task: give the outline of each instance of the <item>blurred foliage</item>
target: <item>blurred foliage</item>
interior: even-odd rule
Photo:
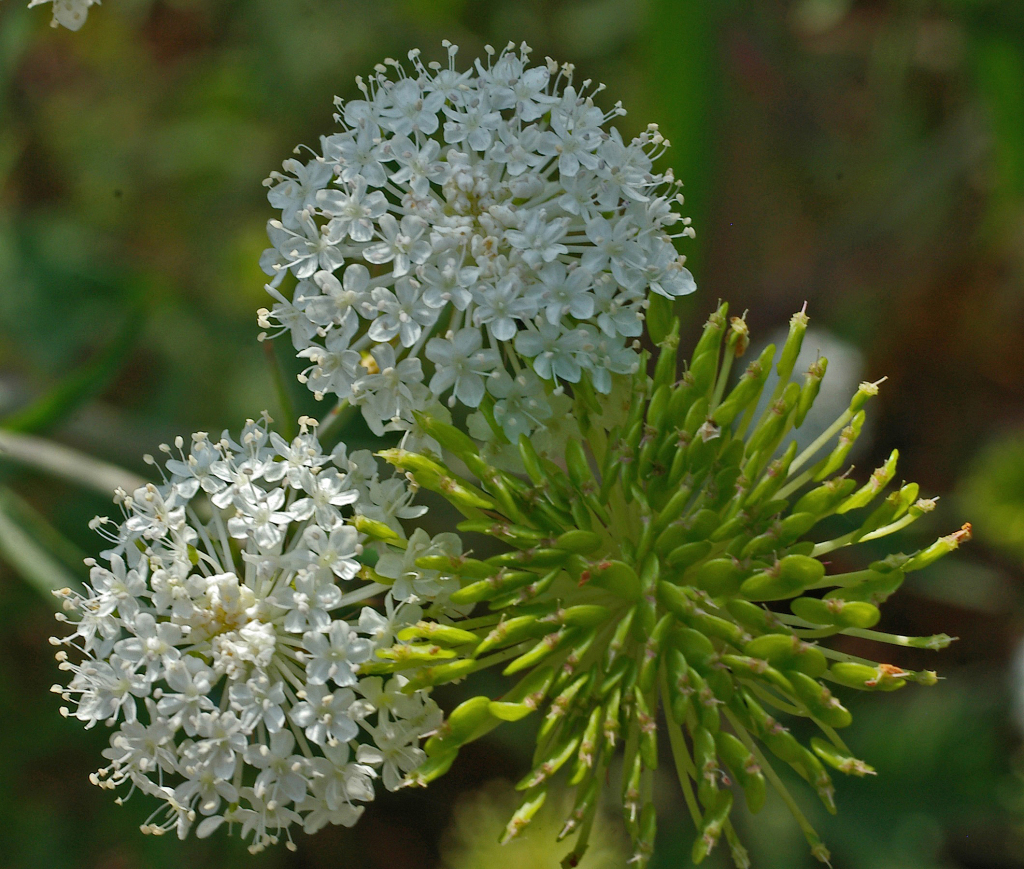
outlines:
[[[1015,0],[797,0],[768,4],[677,0],[106,0],[78,34],[48,28],[49,13],[10,0],[0,5],[0,424],[37,432],[142,474],[142,455],[179,433],[233,427],[266,408],[277,417],[326,411],[292,380],[297,368],[285,344],[268,353],[256,343],[255,309],[267,302],[257,264],[270,211],[260,181],[301,143],[330,131],[333,95],[354,95],[353,76],[416,45],[435,58],[448,37],[472,59],[486,42],[529,41],[537,54],[572,61],[631,111],[620,126],[630,134],[657,120],[674,145],[667,158],[682,181],[699,236],[685,248],[701,289],[680,306],[693,331],[718,296],[749,312],[753,333],[767,336],[807,299],[814,324],[861,351],[867,378],[890,377],[877,404],[873,443],[858,473],[900,448],[905,478],[920,480],[927,495],[954,493],[904,544],[907,550],[972,518],[980,538],[934,577],[912,585],[891,601],[882,626],[893,631],[960,634],[961,641],[939,659],[904,655],[893,662],[938,668],[949,679],[927,693],[912,689],[859,703],[853,747],[878,768],[879,777],[839,783],[840,816],[821,822],[838,867],[1005,867],[1021,865],[1024,780],[1010,768],[1021,739],[1008,710],[1022,689],[1007,666],[1022,625],[1024,436],[986,448],[997,432],[1020,430],[1024,420],[1024,5]],[[547,863],[476,849],[470,834],[501,797],[474,795],[487,780],[518,777],[529,758],[525,736],[473,747],[453,772],[424,792],[383,795],[353,830],[332,829],[254,859],[224,835],[186,843],[142,837],[136,829],[150,811],[141,796],[120,807],[87,781],[107,737],[60,719],[47,688],[58,676],[44,639],[53,628],[50,605],[35,590],[81,571],[80,556],[97,548],[86,521],[111,509],[109,500],[0,461],[0,712],[0,867],[334,867],[555,865],[554,848]],[[772,801],[747,827],[756,866],[810,865],[796,831]],[[660,831],[658,867],[686,865],[688,822]],[[344,433],[354,441],[367,437],[357,422]],[[679,800],[667,783],[660,799]]]
[[[987,446],[977,457],[971,470],[961,484],[961,495],[965,510],[970,512],[977,522],[978,535],[992,545],[1004,551],[1020,563],[1024,563],[1024,435],[1016,434],[1003,437]]]
[[[441,869],[478,869],[490,866],[513,865],[520,869],[551,869],[570,849],[571,841],[563,845],[552,845],[573,807],[571,795],[564,795],[562,799],[554,798],[544,806],[522,835],[504,845],[499,844],[499,836],[519,803],[519,796],[508,781],[497,780],[464,795],[457,803],[451,825],[442,842]],[[579,869],[620,869],[628,860],[632,851],[629,841],[614,814],[606,809],[604,815],[596,822],[589,850],[579,865]]]

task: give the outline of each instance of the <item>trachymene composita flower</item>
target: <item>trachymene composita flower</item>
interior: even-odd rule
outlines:
[[[309,833],[328,823],[355,823],[378,775],[390,789],[423,760],[419,739],[440,724],[440,711],[425,692],[402,693],[406,678],[388,673],[375,651],[394,646],[396,633],[428,612],[442,613],[457,582],[417,568],[414,581],[397,582],[385,574],[407,547],[417,554],[459,554],[458,538],[451,534],[432,539],[421,531],[406,544],[399,520],[419,515],[401,478],[380,481],[370,452],[347,454],[343,444],[326,456],[308,424],[290,444],[262,423],[248,423],[238,440],[194,434],[189,452],[178,439],[178,457],[165,461],[165,482],[118,495],[125,521],[95,521],[113,546],[92,566],[90,587],[82,594],[60,592],[74,633],[58,641],[61,668],[73,674],[69,686],[53,686],[68,704],[63,711],[93,727],[98,721],[117,727],[104,754],[109,763],[92,778],[104,788],[127,784],[165,801],[143,829],[153,833],[176,829],[183,838],[198,819],[197,834],[204,837],[223,822],[238,823],[256,851],[300,824]],[[375,556],[382,572],[369,570]]]
[[[671,239],[693,232],[674,209],[682,201],[670,172],[656,173],[651,162],[668,145],[653,125],[628,144],[609,122],[624,111],[618,104],[608,113],[593,104],[600,87],[575,83],[571,65],[530,65],[528,48],[511,46],[462,72],[455,67],[456,48],[448,44],[449,65],[423,64],[417,51],[410,52],[411,70],[389,59],[366,81],[358,80],[365,99],[338,103],[341,132],[321,138],[321,152],[307,162],[291,159],[268,180],[270,201],[282,214],[267,226],[271,244],[261,261],[277,304],[259,313],[261,326],[290,332],[295,347],[310,363],[302,378],[317,395],[332,394],[360,406],[373,431],[411,429],[414,410],[427,410],[441,399],[479,409],[508,439],[543,426],[551,414],[550,396],[560,384],[588,378],[600,393],[611,390],[611,374],[631,374],[639,360],[633,342],[641,333],[644,306],[651,291],[671,298],[694,291],[695,285]],[[283,281],[290,273],[297,284],[286,294]],[[434,371],[420,369],[423,357]]]

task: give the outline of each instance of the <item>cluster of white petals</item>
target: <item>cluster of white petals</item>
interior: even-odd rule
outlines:
[[[101,0],[30,0],[28,7],[31,8],[52,2],[53,14],[51,26],[55,27],[62,26],[72,31],[77,31],[83,26],[87,18],[89,8],[93,5],[98,5]]]
[[[460,72],[455,66],[456,47],[447,44],[449,65],[423,64],[417,51],[410,52],[411,70],[390,59],[359,85],[365,99],[338,102],[341,132],[321,138],[321,153],[304,162],[292,158],[267,181],[270,201],[282,214],[267,226],[271,244],[261,260],[275,304],[259,313],[262,328],[289,332],[297,352],[310,363],[301,378],[320,397],[330,394],[360,407],[373,432],[414,430],[413,410],[436,410],[439,400],[478,409],[484,420],[476,430],[513,441],[559,418],[562,387],[587,378],[598,392],[610,392],[613,375],[634,372],[648,293],[674,298],[696,289],[672,238],[693,234],[688,222],[674,209],[683,201],[671,173],[656,173],[651,165],[667,144],[654,126],[627,144],[609,120],[624,113],[619,104],[607,113],[595,105],[591,81],[575,84],[571,65],[530,65],[528,48],[510,46]]]
[[[204,837],[223,823],[238,825],[254,851],[289,834],[291,824],[312,832],[327,824],[352,825],[373,795],[375,778],[392,790],[425,758],[418,742],[442,721],[438,706],[423,692],[404,693],[404,676],[364,676],[360,666],[378,660],[376,650],[393,646],[399,628],[447,610],[446,597],[459,583],[422,570],[408,576],[406,551],[367,537],[362,528],[401,530],[400,520],[419,515],[402,478],[380,479],[370,452],[347,454],[343,444],[326,456],[307,422],[291,443],[250,420],[238,440],[194,434],[188,453],[179,438],[164,465],[164,482],[117,495],[125,518],[119,523],[100,517],[93,524],[112,542],[101,563],[91,562],[91,580],[84,594],[63,590],[64,610],[57,618],[74,628],[70,636],[54,640],[61,669],[72,674],[69,686],[53,686],[67,704],[62,711],[92,727],[99,721],[116,728],[94,782],[107,789],[127,784],[164,801],[142,829],[153,834],[174,830],[183,838],[198,819],[196,834]],[[458,537],[448,534],[432,539],[419,530],[407,544],[417,554],[458,554]]]

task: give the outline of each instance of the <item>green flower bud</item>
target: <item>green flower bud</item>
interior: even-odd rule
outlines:
[[[802,641],[793,635],[785,634],[765,634],[747,642],[743,650],[746,655],[764,660],[779,670],[797,670],[813,677],[821,676],[826,670],[826,659],[818,648]]]
[[[875,770],[867,764],[849,755],[832,745],[817,737],[813,737],[810,742],[814,752],[818,757],[830,766],[846,774],[861,777],[875,774]]]
[[[852,723],[852,715],[825,686],[800,671],[791,671],[786,674],[792,685],[796,694],[805,705],[812,716],[830,726],[837,728],[843,728]]]
[[[403,693],[413,693],[423,688],[435,686],[459,680],[476,670],[477,666],[476,661],[472,659],[462,659],[419,669],[417,672],[403,688]]]
[[[394,646],[386,649],[378,649],[376,653],[378,657],[395,665],[399,668],[413,667],[425,664],[430,664],[453,658],[458,654],[454,651],[430,644],[410,644]]]
[[[470,584],[452,593],[450,600],[455,604],[459,605],[489,600],[499,595],[528,585],[538,579],[537,574],[527,571],[507,570],[501,567],[496,573],[489,577]]]
[[[850,423],[840,434],[837,445],[814,476],[814,481],[820,481],[829,476],[841,467],[861,432],[866,415],[863,411],[859,411],[854,416]]]
[[[789,472],[789,468],[796,456],[798,446],[796,441],[791,441],[783,455],[778,459],[770,463],[761,479],[747,497],[746,503],[751,506],[767,501],[781,488]]]
[[[679,320],[673,316],[673,300],[657,294],[652,294],[649,299],[649,304],[646,315],[647,331],[654,345],[662,346],[667,343],[678,342]]]
[[[635,715],[639,731],[639,750],[644,767],[653,770],[657,769],[658,761],[657,755],[656,720],[650,713],[646,700],[642,691],[636,690],[634,694]]]
[[[585,581],[597,587],[605,589],[622,598],[629,601],[639,601],[642,589],[639,577],[633,567],[621,561],[603,561],[593,565]]]
[[[582,446],[580,442],[574,439],[569,439],[566,444],[566,464],[569,478],[575,487],[581,490],[587,487],[596,485],[590,465]]]
[[[799,428],[805,419],[817,396],[820,389],[820,385],[827,369],[828,360],[820,356],[815,362],[811,364],[806,374],[794,418],[794,427]]]
[[[849,412],[853,414],[858,414],[870,398],[878,394],[880,384],[887,378],[883,378],[878,381],[873,383],[867,382],[862,382],[859,386],[851,401],[849,408]]]
[[[587,817],[596,813],[602,783],[597,777],[592,777],[584,788],[577,789],[576,799],[572,812],[555,840],[561,841],[575,831]],[[578,842],[574,850],[563,858],[561,865],[565,869],[570,869],[579,865],[587,847],[587,842]]]
[[[664,423],[672,389],[668,383],[661,383],[655,390],[647,410],[647,424],[657,431]]]
[[[675,382],[677,369],[677,359],[679,339],[679,321],[674,317],[668,333],[663,340],[653,342],[661,348],[656,362],[653,380],[656,392],[662,385],[669,385]]]
[[[458,755],[458,749],[453,749],[429,757],[406,777],[406,783],[411,786],[425,787],[431,782],[448,772]]]
[[[762,351],[760,356],[748,365],[742,376],[722,403],[718,405],[711,417],[716,425],[726,429],[750,404],[756,403],[771,370],[771,362],[775,355],[775,344],[770,344]]]
[[[717,800],[719,770],[718,765],[717,749],[713,734],[706,728],[699,725],[691,729],[691,734],[693,746],[693,757],[697,772],[698,793],[702,804],[706,807],[714,805]]]
[[[563,533],[553,542],[556,548],[585,555],[593,552],[601,546],[603,541],[601,536],[594,532],[577,529],[573,529]]]
[[[688,676],[689,682],[693,689],[693,693],[690,697],[691,704],[696,713],[699,726],[712,734],[716,734],[720,729],[720,715],[718,706],[725,701],[718,697],[718,693],[695,668],[691,667]],[[713,671],[708,673],[709,678],[713,676]]]
[[[548,538],[546,532],[518,524],[487,518],[465,519],[456,526],[459,531],[479,533],[494,537],[510,543],[515,546],[530,547],[535,545]]]
[[[477,657],[487,652],[505,646],[514,645],[525,640],[541,636],[550,632],[550,625],[542,623],[537,615],[526,615],[510,618],[499,623],[479,644],[473,654]]]
[[[674,647],[679,649],[691,665],[696,666],[703,670],[716,658],[717,652],[709,639],[698,631],[688,628],[679,628],[672,632],[669,640]]]
[[[574,638],[571,629],[564,628],[559,631],[547,634],[531,649],[513,660],[503,669],[502,675],[509,676],[538,664]]]
[[[904,687],[909,673],[891,665],[881,664],[874,667],[858,663],[837,662],[832,665],[829,671],[830,678],[840,684],[853,688],[864,690],[892,691]]]
[[[742,583],[749,574],[740,564],[737,560],[731,557],[723,557],[709,560],[687,571],[685,578],[688,583],[706,592],[713,597],[736,595],[739,591]]]
[[[377,521],[360,514],[356,514],[352,520],[356,530],[373,540],[392,541],[400,539],[400,535],[389,526],[382,522]]]
[[[940,558],[957,549],[961,543],[969,541],[972,535],[971,524],[966,522],[961,529],[949,535],[940,538],[933,544],[917,553],[904,565],[903,570],[909,572],[925,568]]]
[[[831,625],[842,627],[870,628],[877,624],[881,616],[878,608],[864,601],[848,601],[837,597],[823,600],[812,598],[799,598],[791,602],[791,609],[793,613],[809,622],[822,625]]]
[[[543,785],[527,792],[523,801],[510,820],[500,840],[500,844],[505,844],[520,833],[525,828],[540,809],[544,803],[547,795],[547,787]]]
[[[763,607],[741,599],[733,598],[726,601],[726,608],[733,617],[743,626],[753,633],[770,633],[779,629],[781,624],[774,615]]]
[[[433,556],[422,556],[416,559],[416,566],[425,570],[436,570],[450,575],[463,576],[481,579],[490,577],[494,573],[494,569],[485,562],[459,556],[437,555]]]
[[[723,827],[732,809],[733,797],[729,790],[718,791],[714,803],[709,807],[702,820],[691,854],[693,864],[700,864],[714,848],[720,837]]]
[[[522,566],[537,569],[546,569],[560,566],[566,563],[570,554],[567,549],[547,548],[535,548],[524,550],[518,550],[501,554],[488,559],[486,563],[492,572],[498,567],[513,567]]]
[[[788,382],[793,370],[801,349],[809,318],[806,313],[806,303],[803,309],[792,316],[789,325],[789,332],[781,353],[776,369],[780,383]]]
[[[752,814],[758,813],[763,807],[766,797],[766,785],[764,776],[753,755],[742,742],[730,733],[721,731],[715,735],[716,746],[719,754],[733,774],[743,791],[748,808]]]
[[[429,757],[434,757],[440,754],[444,754],[476,738],[495,726],[496,722],[490,712],[490,698],[481,695],[470,698],[454,709],[441,729],[425,743],[424,749]]]
[[[572,758],[577,755],[577,749],[581,740],[581,734],[576,734],[556,741],[540,764],[516,784],[516,790],[525,790],[535,787],[553,775]]]
[[[446,625],[435,622],[420,621],[415,624],[401,630],[397,634],[398,639],[404,641],[415,639],[428,639],[434,642],[450,646],[457,646],[477,643],[479,638],[473,633],[450,625]]]
[[[713,547],[710,541],[704,540],[678,546],[668,553],[666,561],[669,566],[674,568],[678,571],[683,571],[705,558],[711,551]],[[710,593],[715,593],[705,588]]]
[[[428,414],[414,410],[414,417],[424,432],[436,440],[442,447],[463,460],[467,456],[480,456],[476,442],[461,430],[449,424],[443,422]]]
[[[746,678],[751,678],[771,686],[787,694],[793,694],[793,686],[783,673],[770,665],[764,659],[747,656],[724,654],[721,661],[732,671]]]
[[[789,383],[784,390],[781,398],[770,406],[765,418],[750,438],[747,445],[747,455],[752,456],[755,452],[762,451],[767,455],[771,455],[788,428],[789,418],[799,399],[800,389],[795,383]]]
[[[836,513],[842,514],[854,509],[858,509],[867,505],[890,483],[895,474],[898,457],[898,450],[893,450],[885,464],[873,472],[869,481],[856,492],[851,495],[836,508]]]
[[[582,736],[579,743],[579,749],[577,759],[569,778],[569,786],[575,786],[581,783],[593,767],[602,736],[601,727],[605,717],[605,708],[599,705],[592,709]]]
[[[826,482],[822,485],[808,492],[797,501],[792,510],[792,514],[808,513],[821,517],[832,513],[835,509],[856,486],[855,481],[842,478],[835,478]]]
[[[848,601],[864,601],[877,605],[883,602],[900,587],[904,579],[904,572],[900,570],[892,570],[884,573],[870,569],[856,574],[865,577],[859,581],[838,589],[828,592],[825,596],[826,600],[836,598]],[[843,576],[835,576],[834,580],[840,580]]]
[[[693,515],[682,519],[676,519],[666,526],[655,541],[655,551],[659,553],[667,553],[685,543],[702,541],[709,537],[719,525],[721,520],[717,512],[712,510],[702,509]]]

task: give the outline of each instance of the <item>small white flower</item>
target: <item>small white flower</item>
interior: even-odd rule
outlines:
[[[89,8],[93,5],[98,4],[100,0],[53,0],[53,18],[51,22],[52,27],[62,26],[72,31],[77,31],[85,24]],[[29,9],[43,4],[51,0],[31,0],[28,5]]]

